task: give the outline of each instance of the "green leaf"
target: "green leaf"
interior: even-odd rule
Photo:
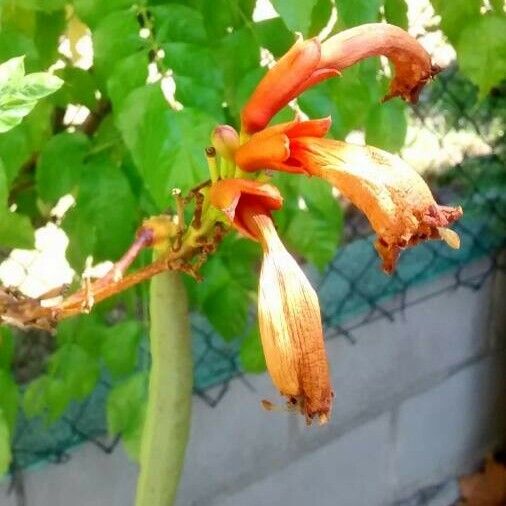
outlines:
[[[249,373],[263,373],[266,369],[266,364],[259,334],[258,327],[255,327],[248,335],[241,344],[239,357],[242,368]]]
[[[31,148],[25,124],[22,124],[6,133],[0,135],[0,157],[2,160],[6,174],[8,185],[14,180],[23,164],[27,162],[31,155]]]
[[[192,78],[197,83],[218,89],[223,88],[223,77],[213,52],[209,47],[204,47],[192,44],[177,42],[172,42],[162,45],[166,55],[164,60],[174,73],[175,77],[180,76],[184,76]]]
[[[58,53],[59,39],[63,32],[66,26],[66,17],[64,9],[56,10],[60,7],[55,7],[54,11],[49,13],[45,12],[36,12],[36,25],[33,37],[34,42],[39,54],[38,64],[40,68],[47,68],[58,59]],[[48,0],[40,0],[44,4],[49,4]],[[62,8],[67,0],[64,0],[60,2]]]
[[[456,48],[461,71],[479,86],[481,99],[488,93],[491,88],[506,77],[506,16],[494,15],[486,15],[478,18],[461,32]]]
[[[140,27],[136,18],[135,12],[129,10],[125,11],[113,12],[99,22],[92,35],[94,52],[94,65],[97,76],[101,81],[105,83],[119,61],[124,58],[132,54],[145,48],[145,42],[139,35]]]
[[[24,130],[28,145],[29,154],[33,157],[33,152],[39,152],[45,144],[48,139],[53,135],[53,116],[54,108],[48,99],[43,99],[37,103],[37,104],[28,117],[26,117],[21,125],[17,127],[14,131],[19,129]],[[8,134],[1,135],[0,139],[11,133],[10,131]]]
[[[167,205],[171,189],[177,187],[186,192],[193,186],[206,178],[208,172],[203,149],[209,144],[209,136],[215,124],[212,118],[201,112],[187,108],[181,111],[170,110],[158,84],[141,88],[132,92],[125,101],[117,119],[118,126],[137,166],[147,188],[156,204],[162,209]]]
[[[307,35],[310,37],[317,36],[321,31],[328,23],[331,15],[333,4],[332,0],[318,0],[318,1],[312,11],[311,18],[311,24]]]
[[[138,455],[140,439],[144,422],[145,416],[147,392],[147,376],[143,373],[136,373],[125,381],[117,385],[111,390],[107,399],[107,404],[106,408],[108,432],[111,434],[121,434],[126,449],[130,456],[135,459]]]
[[[297,252],[321,270],[333,259],[342,234],[343,222],[342,211],[337,200],[332,194],[331,187],[323,181],[315,178],[292,181],[283,178],[285,191],[290,200],[290,204],[285,212],[285,216],[278,220],[284,238],[290,250]]]
[[[4,133],[18,125],[26,115],[28,115],[35,106],[38,100],[56,91],[63,83],[58,77],[47,73],[35,73],[24,76],[24,66],[23,57],[19,57],[8,61],[0,65],[0,133]]]
[[[126,452],[130,459],[137,462],[139,459],[142,436],[146,414],[146,408],[147,407],[143,406],[142,412],[138,419],[138,422],[135,427],[126,432],[122,432],[122,442]]]
[[[23,409],[26,415],[29,417],[41,416],[43,414],[47,404],[46,396],[49,383],[50,383],[50,379],[47,375],[43,375],[32,381],[25,390],[23,398]]]
[[[108,328],[103,321],[101,321],[97,311],[93,311],[90,315],[83,315],[62,321],[58,323],[56,339],[59,345],[70,344],[75,343],[93,357],[98,358],[100,354],[100,348],[107,334]]]
[[[0,134],[0,156],[6,180],[6,189],[8,190],[25,163],[29,163],[31,152],[25,129],[17,130],[24,125],[22,125],[4,134]]]
[[[403,147],[407,131],[406,105],[399,100],[393,100],[382,104],[378,104],[371,109],[366,124],[366,143],[383,149],[392,152],[397,152]]]
[[[338,19],[346,28],[366,23],[377,21],[379,12],[379,9],[383,3],[383,0],[336,0],[336,4],[338,13]]]
[[[51,94],[57,90],[63,85],[63,81],[56,76],[48,73],[39,72],[26,75],[16,87],[13,91],[13,96],[15,100],[29,102],[39,100]]]
[[[83,105],[87,107],[92,111],[95,107],[97,101],[95,95],[97,89],[97,85],[91,73],[80,68],[76,67],[66,67],[56,73],[64,81],[64,85],[53,97],[53,101],[59,106],[64,108],[70,103]]]
[[[124,9],[132,6],[132,0],[74,0],[73,4],[79,18],[81,19],[92,28],[108,15],[116,11]]]
[[[8,196],[9,192],[8,186],[7,177],[4,165],[0,158],[0,209],[4,209],[7,205]]]
[[[216,123],[225,123],[223,104],[223,91],[219,89],[207,86],[203,83],[199,84],[193,79],[185,76],[175,75],[176,89],[175,98],[186,107],[190,107],[196,110],[207,113],[214,119]]]
[[[54,136],[48,141],[41,153],[37,164],[36,179],[37,189],[40,197],[47,202],[54,202],[62,196],[73,191],[80,180],[81,174],[84,167],[84,159],[89,147],[89,141],[86,135],[79,132],[73,133],[65,132]]]
[[[157,40],[163,42],[181,42],[206,44],[207,40],[204,22],[201,12],[188,6],[174,3],[168,3],[168,4],[151,8],[150,11],[154,18],[155,31]]]
[[[495,11],[498,13],[503,14],[505,11],[506,6],[504,2],[504,0],[490,0],[490,3],[494,11]]]
[[[0,211],[0,244],[2,247],[9,248],[31,249],[35,246],[34,239],[34,231],[31,223],[28,217],[19,214],[6,211]]]
[[[2,26],[2,30],[0,32],[0,61],[4,62],[9,59],[14,57],[18,57],[22,55],[26,55],[25,66],[32,70],[38,59],[38,52],[34,42],[31,38],[11,28]]]
[[[74,207],[67,212],[61,226],[69,238],[69,244],[66,251],[66,256],[72,268],[78,272],[83,270],[87,257],[93,254],[94,249],[96,242],[96,228],[89,226],[85,213],[81,213],[80,209]]]
[[[71,386],[67,383],[66,379],[56,378],[50,378],[45,393],[45,397],[46,407],[45,405],[46,422],[50,424],[55,422],[64,414],[72,399],[71,392]]]
[[[314,118],[331,116],[332,120],[330,131],[333,137],[343,139],[351,128],[344,119],[338,103],[335,98],[335,86],[330,80],[319,85],[304,92],[298,99],[298,103],[302,110],[310,117]]]
[[[109,74],[110,76],[107,82],[107,89],[115,111],[120,110],[125,98],[135,89],[145,85],[148,74],[148,59],[146,54],[142,52],[138,52],[123,59],[115,65],[114,70]]]
[[[408,29],[408,20],[407,11],[408,9],[406,0],[384,0],[384,6],[385,18],[388,23],[396,25],[404,29]]]
[[[261,46],[267,49],[277,58],[281,57],[292,46],[295,41],[295,35],[286,27],[281,18],[277,17],[261,21],[254,24],[254,29],[260,41]]]
[[[5,326],[0,326],[0,369],[10,370],[12,359],[14,355],[14,339],[12,331],[9,327]]]
[[[311,24],[311,16],[313,11],[319,0],[298,0],[296,3],[291,0],[272,0],[273,5],[287,26],[292,31],[296,31],[300,32],[304,35],[308,34]]]
[[[108,330],[101,346],[101,354],[104,361],[109,370],[114,377],[118,377],[132,372],[136,365],[137,359],[138,346],[141,336],[142,328],[139,322],[133,321],[127,321],[115,325]]]
[[[68,0],[36,0],[35,3],[35,8],[36,8],[50,12],[56,10],[61,9],[64,7]]]
[[[372,105],[377,103],[381,94],[380,84],[377,78],[378,61],[370,60],[345,70],[341,77],[328,80],[305,92],[299,99],[299,106],[311,117],[323,117],[330,114],[332,118],[331,132],[335,137],[344,139],[347,133],[355,129],[363,128],[366,122],[369,111]]]
[[[86,258],[86,254],[92,254],[96,262],[119,258],[126,250],[133,240],[138,222],[138,209],[127,179],[120,168],[116,167],[106,160],[98,160],[86,164],[81,179],[75,208],[66,217],[62,224],[64,230],[68,233],[72,243],[72,239],[77,239],[79,248],[87,253],[72,251],[73,260]],[[81,234],[85,235],[79,240]]]
[[[231,234],[226,236],[222,242],[222,247],[219,251],[218,256],[232,278],[242,286],[246,291],[251,291],[256,289],[258,282],[258,272],[261,260],[261,248],[255,243],[249,240],[243,238],[235,234]]]
[[[192,107],[211,114],[217,122],[224,122],[222,103],[223,99],[223,76],[219,65],[212,50],[205,46],[180,42],[170,42],[162,46],[165,52],[164,62],[172,70],[176,85],[176,97],[186,107]]]
[[[216,54],[223,73],[225,86],[225,99],[231,112],[234,116],[238,117],[240,108],[243,104],[237,101],[237,90],[240,83],[246,74],[252,70],[260,67],[260,48],[258,40],[250,30],[243,28],[221,39],[216,49]]]
[[[225,36],[231,31],[239,29],[247,23],[251,19],[255,4],[255,0],[238,0],[233,1],[227,0],[215,0],[211,2],[207,0],[200,0],[200,9],[202,13],[205,27],[210,41],[215,40]]]
[[[13,378],[10,371],[0,369],[0,410],[2,413],[11,434],[14,433],[18,410],[19,392],[18,387]]]
[[[3,91],[4,87],[15,84],[20,83],[25,74],[24,63],[24,57],[20,56],[11,59],[1,64],[0,65],[0,93],[4,92]]]
[[[245,329],[248,319],[248,313],[252,303],[251,293],[256,289],[258,281],[258,267],[260,263],[260,249],[257,245],[233,235],[225,238],[219,251],[204,267],[202,271],[204,280],[199,286],[196,295],[197,303],[214,328],[227,340],[242,335]]]
[[[12,456],[11,456],[10,433],[7,422],[4,415],[0,409],[0,476],[6,473],[9,469],[10,464]]]
[[[96,384],[99,374],[99,367],[97,361],[81,347],[75,344],[70,343],[62,346],[52,355],[48,363],[48,371],[51,381],[54,377],[63,381],[67,388],[68,399],[83,399],[91,393]],[[59,396],[65,393],[57,386],[55,395]]]
[[[72,399],[70,390],[71,386],[66,380],[58,377],[51,377],[47,375],[43,375],[31,382],[25,391],[23,399],[23,407],[25,414],[29,417],[43,416],[47,424],[53,423],[63,415]]]
[[[481,0],[453,0],[449,2],[446,0],[430,0],[436,13],[441,16],[441,28],[452,44],[456,45],[463,30],[469,25],[481,17],[480,14]]]
[[[228,282],[225,283],[214,292],[210,294],[204,302],[202,308],[203,312],[215,329],[227,340],[231,340],[239,336],[243,333],[247,323],[248,315],[248,310],[251,304],[251,301],[246,290],[230,276]]]

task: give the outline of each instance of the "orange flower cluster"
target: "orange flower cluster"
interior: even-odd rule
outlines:
[[[415,102],[424,84],[438,71],[421,45],[400,28],[386,24],[369,24],[341,32],[322,43],[317,39],[299,40],[266,74],[243,109],[241,117],[241,137],[229,126],[220,126],[214,131],[213,142],[218,153],[248,174],[267,169],[323,178],[336,188],[366,215],[377,235],[376,247],[386,272],[391,273],[401,250],[426,239],[442,239],[455,248],[459,247],[459,236],[447,227],[462,215],[462,209],[438,205],[421,176],[398,157],[373,147],[356,145],[325,138],[331,124],[330,118],[303,121],[297,120],[273,126],[267,124],[277,112],[306,89],[364,58],[374,55],[387,55],[396,69],[386,99],[396,96]],[[323,423],[329,418],[333,393],[331,388],[317,296],[301,269],[284,247],[276,232],[270,213],[282,207],[282,196],[272,184],[242,178],[216,180],[211,189],[210,198],[213,205],[224,212],[230,223],[245,236],[259,242],[264,252],[259,284],[258,313],[261,338],[268,369],[275,385],[288,399],[288,406],[301,410],[309,424],[315,416]]]

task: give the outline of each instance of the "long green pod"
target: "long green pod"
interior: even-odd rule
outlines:
[[[190,331],[187,296],[184,285],[178,272],[165,272],[152,279],[150,289],[150,343],[152,360],[149,381],[149,394],[146,419],[141,441],[140,456],[140,473],[137,486],[136,506],[169,506],[173,504],[184,461],[184,456],[190,427],[192,392],[192,364]]]

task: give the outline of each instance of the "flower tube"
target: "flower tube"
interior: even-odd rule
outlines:
[[[211,189],[211,203],[226,213],[229,219],[240,232],[260,243],[263,250],[263,259],[259,282],[258,301],[258,317],[262,344],[268,370],[275,385],[288,400],[290,408],[298,408],[309,423],[316,417],[324,424],[329,418],[333,393],[330,385],[328,364],[325,351],[319,304],[316,293],[300,268],[279,239],[270,215],[271,210],[279,208],[282,201],[276,188],[270,185],[239,179],[232,179],[216,182]]]

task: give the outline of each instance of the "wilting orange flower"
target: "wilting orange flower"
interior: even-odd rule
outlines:
[[[329,124],[328,120],[294,122],[272,127],[253,135],[250,140],[236,151],[236,163],[247,171],[269,168],[321,177],[333,185],[366,215],[378,237],[375,246],[383,262],[383,268],[387,273],[393,270],[401,249],[414,245],[425,239],[443,239],[452,247],[459,247],[458,235],[446,228],[463,214],[461,208],[439,206],[435,201],[429,188],[420,175],[398,157],[373,147],[352,145],[345,142],[321,138]],[[310,130],[314,136],[306,136]]]
[[[281,393],[288,397],[289,405],[300,408],[309,423],[316,415],[322,423],[327,421],[330,413],[332,394],[325,350],[319,305],[317,295],[297,263],[287,251],[278,236],[270,216],[271,210],[279,208],[283,202],[275,186],[241,179],[230,179],[216,182],[212,187],[210,197],[214,206],[224,211],[237,229],[248,237],[258,240],[263,250],[263,261],[260,275],[258,299],[258,316],[262,343],[267,367],[274,383]]]
[[[245,132],[250,134],[262,130],[276,113],[305,90],[323,80],[340,74],[340,71],[365,58],[376,55],[383,55],[389,58],[395,67],[395,75],[385,100],[398,95],[415,103],[423,86],[433,75],[439,71],[438,67],[431,64],[430,56],[418,42],[406,32],[397,26],[381,23],[374,23],[351,28],[333,36],[322,43],[316,38],[305,41],[299,38],[289,51],[271,68],[260,82],[242,112],[242,125]]]

